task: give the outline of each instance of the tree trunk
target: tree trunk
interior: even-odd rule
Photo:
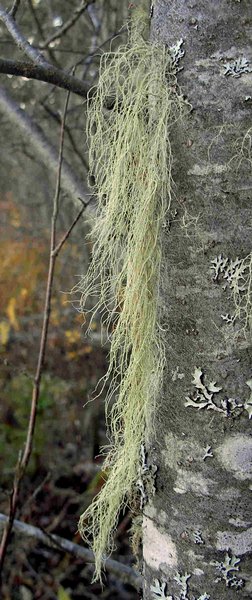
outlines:
[[[144,599],[167,598],[171,600],[227,600],[252,597],[252,577],[249,556],[252,550],[251,484],[252,470],[251,418],[252,414],[251,339],[250,335],[252,291],[251,229],[252,225],[251,192],[252,185],[251,170],[252,53],[251,46],[252,7],[251,0],[156,0],[152,20],[152,37],[170,47],[182,38],[185,54],[179,65],[178,82],[191,105],[191,111],[181,124],[175,124],[172,145],[174,160],[174,199],[164,232],[164,254],[162,283],[163,321],[167,359],[163,393],[156,415],[156,427],[149,453],[149,462],[158,468],[155,482],[156,492],[144,509],[143,542],[145,586]]]

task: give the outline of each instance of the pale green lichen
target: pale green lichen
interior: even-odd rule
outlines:
[[[88,298],[93,297],[96,302],[91,319],[98,313],[107,328],[111,342],[109,366],[103,383],[109,382],[106,407],[110,444],[103,468],[107,471],[108,477],[99,494],[81,517],[79,527],[82,535],[88,542],[91,536],[96,564],[95,577],[100,577],[104,555],[113,548],[113,533],[117,525],[119,514],[136,488],[141,446],[150,428],[150,419],[160,387],[165,359],[159,324],[159,285],[161,258],[161,228],[171,200],[172,184],[171,166],[172,160],[170,137],[171,128],[180,116],[184,101],[177,91],[174,60],[163,45],[150,44],[142,38],[143,25],[141,16],[132,24],[129,44],[102,56],[98,85],[88,102],[88,134],[90,145],[90,169],[98,201],[97,214],[92,231],[92,262],[87,274],[74,291],[81,291],[81,305],[85,314]]]

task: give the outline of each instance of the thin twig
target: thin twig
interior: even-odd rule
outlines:
[[[16,14],[17,12],[21,2],[21,0],[14,0],[12,7],[9,11],[9,15],[11,15],[14,20],[16,16]]]
[[[45,41],[45,36],[44,34],[43,27],[37,15],[37,12],[33,4],[33,0],[28,0],[29,7],[33,18],[37,28],[38,33],[43,41],[44,39]],[[55,66],[58,66],[55,57],[54,53],[49,47],[47,51],[50,58],[50,59]],[[36,45],[33,45],[34,48],[36,48]]]
[[[47,38],[44,42],[40,44],[40,49],[45,49],[55,40],[60,38],[68,32],[78,20],[83,13],[89,5],[95,2],[95,0],[82,0],[80,4],[73,12],[72,16],[53,34]]]
[[[41,128],[28,114],[25,110],[22,110],[5,89],[0,86],[0,109],[11,122],[19,133],[29,140],[29,147],[33,153],[35,152],[47,167],[54,175],[57,170],[58,162],[58,152],[45,135]],[[64,159],[62,174],[62,185],[72,198],[82,197],[84,201],[88,206],[90,197],[83,181],[79,179],[72,167]]]
[[[0,5],[0,20],[2,20],[7,28],[10,34],[20,49],[35,63],[41,65],[48,65],[47,61],[41,53],[31,45],[21,32],[14,19],[12,15],[9,13]]]
[[[44,478],[36,488],[31,495],[32,496],[29,496],[25,502],[25,503],[22,508],[22,513],[24,508],[25,508],[27,512],[27,507],[33,503],[37,496],[43,488],[45,484],[49,481],[50,481],[51,475],[51,474],[49,471]]]
[[[17,532],[27,537],[31,537],[37,541],[42,543],[47,546],[68,553],[85,562],[94,564],[94,556],[92,551],[55,534],[48,534],[40,529],[31,525],[22,522],[18,520],[14,520],[13,525],[13,529]],[[137,589],[141,588],[142,584],[142,577],[130,567],[112,559],[108,558],[104,563],[104,568],[109,572],[116,576],[125,582],[130,584]],[[0,513],[0,530],[4,527],[7,521],[7,517]]]
[[[43,28],[37,16],[36,10],[34,8],[33,2],[32,0],[28,0],[29,7],[32,15],[37,27],[38,32],[42,39],[44,39],[45,36],[44,35]]]
[[[60,246],[59,250],[55,254],[56,242],[56,227],[59,208],[59,201],[61,185],[61,177],[63,157],[64,135],[66,117],[70,94],[68,91],[63,114],[60,138],[58,164],[56,186],[53,201],[53,209],[51,223],[50,251],[45,303],[43,317],[43,321],[37,365],[33,385],[30,413],[27,433],[23,452],[20,455],[16,466],[12,492],[10,496],[9,517],[4,530],[0,547],[0,575],[3,567],[7,549],[9,542],[19,499],[21,485],[31,454],[33,446],[33,437],[35,428],[38,402],[40,395],[40,386],[44,363],[50,317],[52,289],[55,266],[58,253],[64,242]]]
[[[65,53],[75,55],[82,55],[82,62],[85,61],[87,57],[91,56],[95,56],[96,53],[98,57],[98,51],[101,49],[108,43],[113,39],[117,39],[115,38],[118,37],[126,31],[126,27],[122,27],[121,29],[114,33],[99,46],[96,47],[95,52],[91,52],[91,54],[84,57],[83,56],[83,49],[78,50],[74,50],[74,49],[70,47],[68,48],[57,47],[53,48],[53,52],[61,53]],[[13,46],[17,45],[13,41],[13,40],[2,38],[4,39],[0,39],[0,44],[5,45],[9,45]],[[36,49],[38,48],[36,45],[32,46]]]
[[[57,245],[54,249],[53,253],[55,257],[57,257],[61,249],[70,235],[73,229],[79,220],[83,213],[86,207],[85,205],[84,205],[75,218],[69,228],[63,236],[59,243]]]
[[[19,374],[17,375],[22,375],[26,377],[31,380],[33,380],[33,375],[23,368],[19,368],[14,365],[15,364],[10,363],[8,359],[0,357],[0,365],[2,365],[7,368],[11,371],[11,375],[15,373]]]
[[[95,49],[97,46],[97,42],[98,38],[101,28],[101,20],[97,19],[95,12],[95,11],[91,10],[95,7],[90,6],[88,12],[93,28],[94,32],[92,36],[91,37],[91,43],[90,47],[91,53],[95,51]],[[82,79],[85,80],[87,76],[91,63],[92,65],[93,58],[91,55],[88,59],[88,56],[84,64],[85,66],[82,76]]]
[[[8,59],[0,59],[0,73],[8,74],[25,77],[28,79],[33,79],[43,81],[54,85],[61,88],[65,89],[85,98],[87,97],[88,87],[82,80],[48,63],[42,64],[35,64],[27,62]]]
[[[103,20],[99,19],[95,11],[94,11],[92,6],[88,7],[88,14],[90,22],[95,33],[98,29],[100,29],[102,21]]]
[[[127,26],[122,26],[118,31],[114,33],[110,36],[101,44],[87,55],[86,56],[81,58],[78,62],[75,63],[75,68],[80,65],[84,64],[89,61],[89,59],[96,56],[102,56],[98,54],[98,51],[102,50],[105,45],[110,42],[114,41],[119,36],[124,34],[127,30]]]
[[[65,128],[66,134],[68,135],[69,141],[76,155],[77,155],[83,166],[86,171],[88,170],[88,165],[83,156],[83,152],[80,151],[76,143],[73,135],[72,134],[70,127],[66,125]],[[46,112],[58,123],[62,122],[61,121],[59,114],[51,109],[52,108],[45,103],[46,102],[41,102],[41,104]],[[76,110],[76,106],[74,106],[75,111]]]

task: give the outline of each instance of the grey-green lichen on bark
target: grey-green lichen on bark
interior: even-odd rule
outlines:
[[[251,334],[252,322],[252,251],[248,255],[243,258],[238,257],[231,259],[220,254],[211,260],[211,268],[214,273],[213,280],[218,283],[222,282],[224,290],[229,289],[231,293],[231,299],[233,302],[234,314],[226,313],[220,317],[227,323],[234,325],[238,320],[238,326],[234,331],[233,337],[243,333],[244,335]]]
[[[191,577],[191,574],[186,573],[183,575],[179,573],[175,573],[174,580],[177,584],[180,589],[179,594],[175,596],[169,594],[167,590],[167,586],[166,582],[161,582],[156,578],[153,585],[151,585],[151,590],[153,599],[160,598],[166,600],[210,600],[210,596],[205,592],[197,598],[191,595],[189,591],[189,581]]]
[[[248,414],[249,420],[252,416],[252,394],[250,393],[249,397],[243,402],[238,398],[231,398],[226,392],[223,392],[223,388],[217,385],[215,381],[206,384],[204,380],[204,375],[202,369],[196,367],[194,370],[192,382],[196,389],[191,395],[186,397],[185,407],[191,407],[200,410],[204,409],[212,411],[212,410],[222,414],[227,417],[231,416],[236,417],[240,415],[245,410]],[[245,383],[251,390],[252,386],[252,380],[250,380]]]
[[[240,559],[234,555],[229,554],[231,553],[226,553],[224,558],[221,562],[217,561],[213,561],[212,563],[216,568],[216,570],[219,575],[216,581],[224,581],[227,588],[233,588],[237,590],[241,589],[243,587],[244,583],[242,579],[237,577],[237,573],[239,572],[240,567],[239,562],[240,564]]]
[[[249,64],[248,60],[244,57],[240,57],[233,61],[234,62],[229,62],[224,64],[224,75],[234,77],[236,78],[241,77],[242,74],[246,73],[250,73],[252,70],[249,65]]]

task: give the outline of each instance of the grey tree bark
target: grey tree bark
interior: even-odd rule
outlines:
[[[191,112],[181,125],[176,124],[172,141],[174,160],[174,198],[164,235],[165,246],[162,283],[162,295],[167,361],[163,394],[157,411],[155,433],[149,455],[150,463],[157,466],[156,493],[144,508],[143,543],[145,587],[144,598],[168,598],[172,600],[223,600],[252,597],[252,578],[250,558],[252,547],[251,489],[252,465],[251,419],[252,414],[251,339],[249,328],[251,320],[251,235],[252,219],[251,196],[252,183],[251,170],[252,51],[251,47],[252,5],[250,0],[157,0],[154,5],[151,36],[171,47],[182,38],[185,54],[179,65],[184,68],[178,73],[178,81],[191,106]]]

